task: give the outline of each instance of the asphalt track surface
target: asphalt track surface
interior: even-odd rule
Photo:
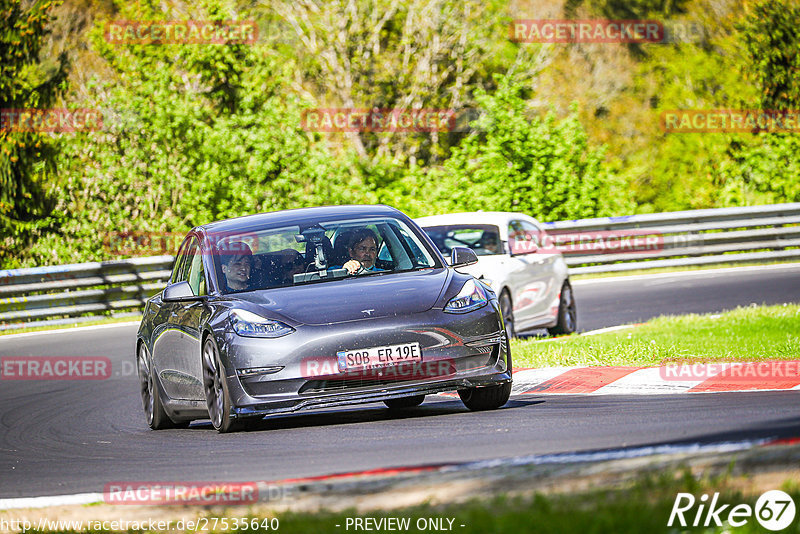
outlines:
[[[152,432],[145,425],[133,365],[134,325],[0,339],[0,356],[104,356],[112,359],[113,377],[98,381],[0,381],[0,498],[99,492],[110,482],[227,481],[278,480],[380,468],[470,461],[529,455],[666,444],[698,443],[800,437],[800,391],[657,396],[515,396],[501,411],[469,413],[457,399],[432,398],[420,407],[395,414],[377,404],[267,419],[254,431],[219,436],[207,422],[195,422],[189,429]],[[751,303],[800,302],[800,267],[767,270],[668,276],[575,284],[582,330],[640,321],[665,313],[716,312]]]

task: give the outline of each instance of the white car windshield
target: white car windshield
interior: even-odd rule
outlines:
[[[467,225],[453,224],[446,225],[424,227],[425,231],[443,254],[449,256],[452,248],[458,246],[471,248],[478,255],[488,255],[503,254],[498,225]]]

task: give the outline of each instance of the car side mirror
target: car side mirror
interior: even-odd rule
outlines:
[[[164,290],[162,296],[162,300],[167,302],[174,301],[178,301],[193,300],[198,298],[191,289],[191,287],[187,281],[181,281],[167,286]]]
[[[451,251],[450,265],[454,268],[476,264],[478,261],[478,257],[472,249],[465,247],[453,247]]]

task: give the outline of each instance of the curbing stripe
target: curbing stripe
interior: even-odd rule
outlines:
[[[542,383],[538,384],[523,393],[527,394],[536,393],[584,394],[593,393],[607,385],[642,368],[639,367],[619,367],[587,367],[570,370]]]
[[[719,373],[707,379],[689,391],[693,392],[745,391],[769,389],[778,390],[790,390],[800,385],[800,375],[797,362],[753,362],[740,365],[730,365]],[[764,374],[770,375],[765,378]],[[765,364],[767,368],[764,373]]]
[[[535,369],[521,369],[514,372],[514,385],[511,393],[544,395],[553,394],[589,394],[593,395],[632,394],[646,395],[655,394],[697,393],[800,390],[800,360],[783,361],[706,363],[687,364],[677,363],[668,366],[646,367],[615,366],[611,367],[554,367]]]

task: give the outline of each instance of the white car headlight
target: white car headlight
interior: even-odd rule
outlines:
[[[484,306],[488,303],[488,298],[482,284],[477,283],[472,279],[466,282],[459,293],[444,306],[444,311],[451,313],[466,313],[480,308]]]
[[[275,338],[286,335],[294,331],[293,328],[279,321],[271,320],[251,312],[244,310],[233,310],[230,315],[231,324],[235,333],[244,337]]]

